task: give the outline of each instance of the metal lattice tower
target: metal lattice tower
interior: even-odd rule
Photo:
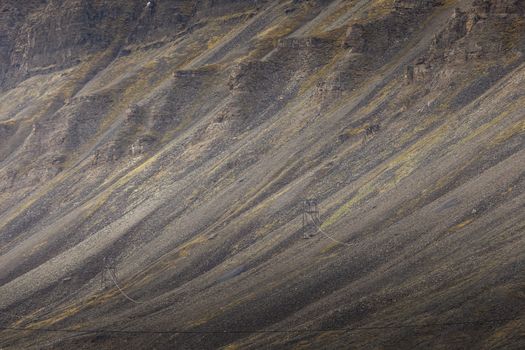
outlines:
[[[314,198],[308,198],[303,200],[302,205],[303,209],[302,220],[305,239],[311,237],[308,232],[311,226],[317,227],[320,223],[320,213],[318,207],[318,201]]]
[[[108,257],[104,257],[103,260],[104,267],[103,268],[101,278],[101,289],[104,289],[106,286],[106,281],[110,281],[112,280],[111,276],[113,276],[116,280],[117,272],[117,271],[114,260]]]

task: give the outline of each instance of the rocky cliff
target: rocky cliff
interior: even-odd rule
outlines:
[[[520,349],[525,347],[525,190],[525,4],[520,0],[293,0],[289,1],[181,0],[136,1],[68,0],[4,0],[0,5],[0,348],[5,349],[420,349]]]

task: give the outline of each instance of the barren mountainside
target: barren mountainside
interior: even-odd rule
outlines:
[[[525,343],[525,4],[524,0],[157,0],[148,4],[143,0],[1,0],[0,5],[0,349],[524,349]]]

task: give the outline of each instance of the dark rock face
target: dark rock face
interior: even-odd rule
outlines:
[[[343,41],[343,47],[352,49],[352,52],[367,54],[373,56],[377,59],[381,59],[381,56],[391,54],[402,45],[402,42],[408,39],[413,31],[417,23],[424,18],[433,9],[442,3],[439,1],[399,0],[394,3],[394,10],[386,16],[377,20],[363,24],[357,23],[350,26]]]
[[[522,1],[518,0],[476,0],[473,2],[472,13],[482,18],[486,18],[493,15],[500,16],[506,16],[511,15],[517,16],[525,14],[525,5]]]
[[[44,74],[64,69],[79,64],[83,59],[113,46],[115,51],[126,44],[153,41],[174,35],[183,30],[196,11],[192,1],[161,2],[156,9],[156,14],[149,13],[142,2],[132,1],[100,1],[72,0],[65,7],[62,1],[50,1],[46,2],[34,1],[30,5],[7,2],[0,10],[0,26],[1,30],[0,43],[2,50],[0,56],[0,74],[4,74],[0,88],[12,82],[16,82],[37,74]]]
[[[8,79],[19,80],[37,74],[43,74],[59,70],[78,63],[83,56],[99,51],[109,46],[115,34],[108,29],[113,28],[113,22],[117,21],[121,11],[113,2],[111,8],[106,5],[98,6],[90,1],[76,0],[70,2],[66,8],[60,1],[50,1],[42,5],[25,17],[13,41],[12,49],[8,51],[11,65],[13,69]]]
[[[0,327],[24,329],[23,333],[0,328],[0,349],[361,349],[396,348],[521,349],[525,302],[521,290],[524,255],[525,156],[524,111],[525,91],[525,16],[523,0],[443,1],[404,0],[384,1],[296,0],[292,1],[188,0],[159,1],[99,0],[4,0],[0,5]],[[362,332],[338,331],[363,327]]]
[[[432,53],[431,54],[433,59],[442,59],[445,57],[439,56],[440,52],[442,55],[446,49],[450,49],[455,42],[460,39],[464,37],[467,33],[467,14],[459,9],[455,9],[453,14],[446,27],[442,32],[438,34],[434,40],[433,40],[431,49]]]
[[[15,38],[18,32],[18,28],[23,20],[25,13],[28,9],[18,6],[15,1],[5,1],[0,7],[0,78],[3,83],[5,81],[7,72],[11,69],[11,54],[13,50]]]
[[[520,2],[508,1],[475,1],[471,7],[465,10],[455,9],[442,30],[436,34],[426,54],[415,61],[413,65],[409,65],[407,69],[407,81],[429,82],[431,79],[435,85],[454,85],[472,72],[466,72],[462,65],[467,64],[474,65],[501,61],[505,57],[513,56],[512,61],[516,59],[519,61],[525,48],[525,42],[515,33],[525,28]],[[476,85],[487,88],[503,75],[505,70],[499,67],[490,69],[483,73]],[[484,80],[491,83],[482,83]]]
[[[366,46],[365,29],[363,25],[358,24],[354,24],[348,28],[343,44],[343,48],[350,48],[354,51],[359,53],[364,51]]]

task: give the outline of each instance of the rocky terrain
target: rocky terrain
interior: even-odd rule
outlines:
[[[521,0],[157,0],[148,8],[145,1],[117,0],[2,0],[0,8],[0,349],[524,349],[525,339],[525,3]],[[316,199],[319,220],[305,214],[304,199]]]

